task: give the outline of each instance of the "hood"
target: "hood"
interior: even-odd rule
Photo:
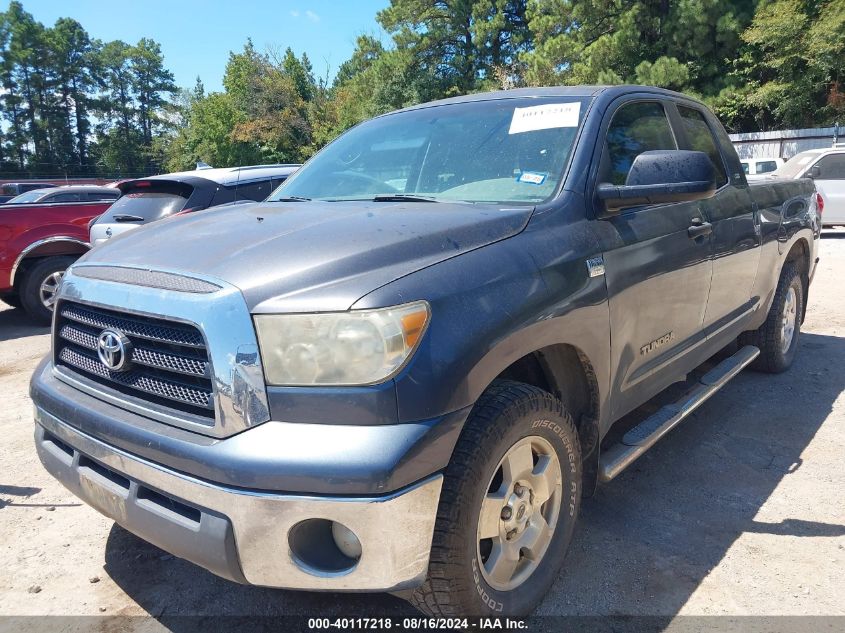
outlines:
[[[268,202],[207,210],[156,222],[110,240],[83,257],[86,262],[139,267],[215,277],[240,288],[252,312],[347,311],[362,296],[398,278],[444,260],[520,233],[530,217],[532,207],[504,208],[498,206],[457,203],[316,202]]]

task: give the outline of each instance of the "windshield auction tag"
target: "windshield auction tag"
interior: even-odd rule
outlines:
[[[553,128],[560,128],[577,127],[580,113],[580,102],[562,103],[547,104],[522,108],[515,108],[508,134],[514,134]]]
[[[541,185],[546,180],[547,174],[543,173],[535,172],[522,172],[517,178],[517,182],[537,185]]]

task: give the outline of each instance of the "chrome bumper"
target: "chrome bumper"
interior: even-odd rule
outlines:
[[[46,469],[81,499],[132,532],[166,550],[232,580],[249,584],[294,589],[342,591],[384,591],[404,589],[420,584],[425,578],[443,475],[437,475],[390,495],[375,497],[335,497],[292,495],[228,488],[182,474],[124,452],[79,431],[36,406],[35,440],[39,456]],[[353,531],[360,541],[362,553],[359,562],[349,571],[319,572],[301,563],[290,551],[288,533],[297,523],[314,518],[340,522]]]

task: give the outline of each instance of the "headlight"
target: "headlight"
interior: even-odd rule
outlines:
[[[397,372],[412,354],[422,336],[429,318],[428,306],[424,301],[384,309],[335,313],[276,315],[255,315],[255,321],[266,380],[273,385],[299,386],[320,385],[366,385],[384,381]]]

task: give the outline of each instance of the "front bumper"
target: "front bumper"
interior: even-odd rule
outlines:
[[[125,452],[76,429],[36,405],[35,440],[38,454],[46,469],[78,497],[141,538],[230,580],[257,585],[295,589],[345,591],[384,591],[404,589],[421,584],[426,573],[442,479],[440,474],[386,496],[342,497],[295,495],[227,487],[187,475]],[[354,568],[342,571],[321,571],[304,564],[290,549],[289,534],[292,527],[309,518],[341,522],[355,533],[361,543],[362,555]]]

